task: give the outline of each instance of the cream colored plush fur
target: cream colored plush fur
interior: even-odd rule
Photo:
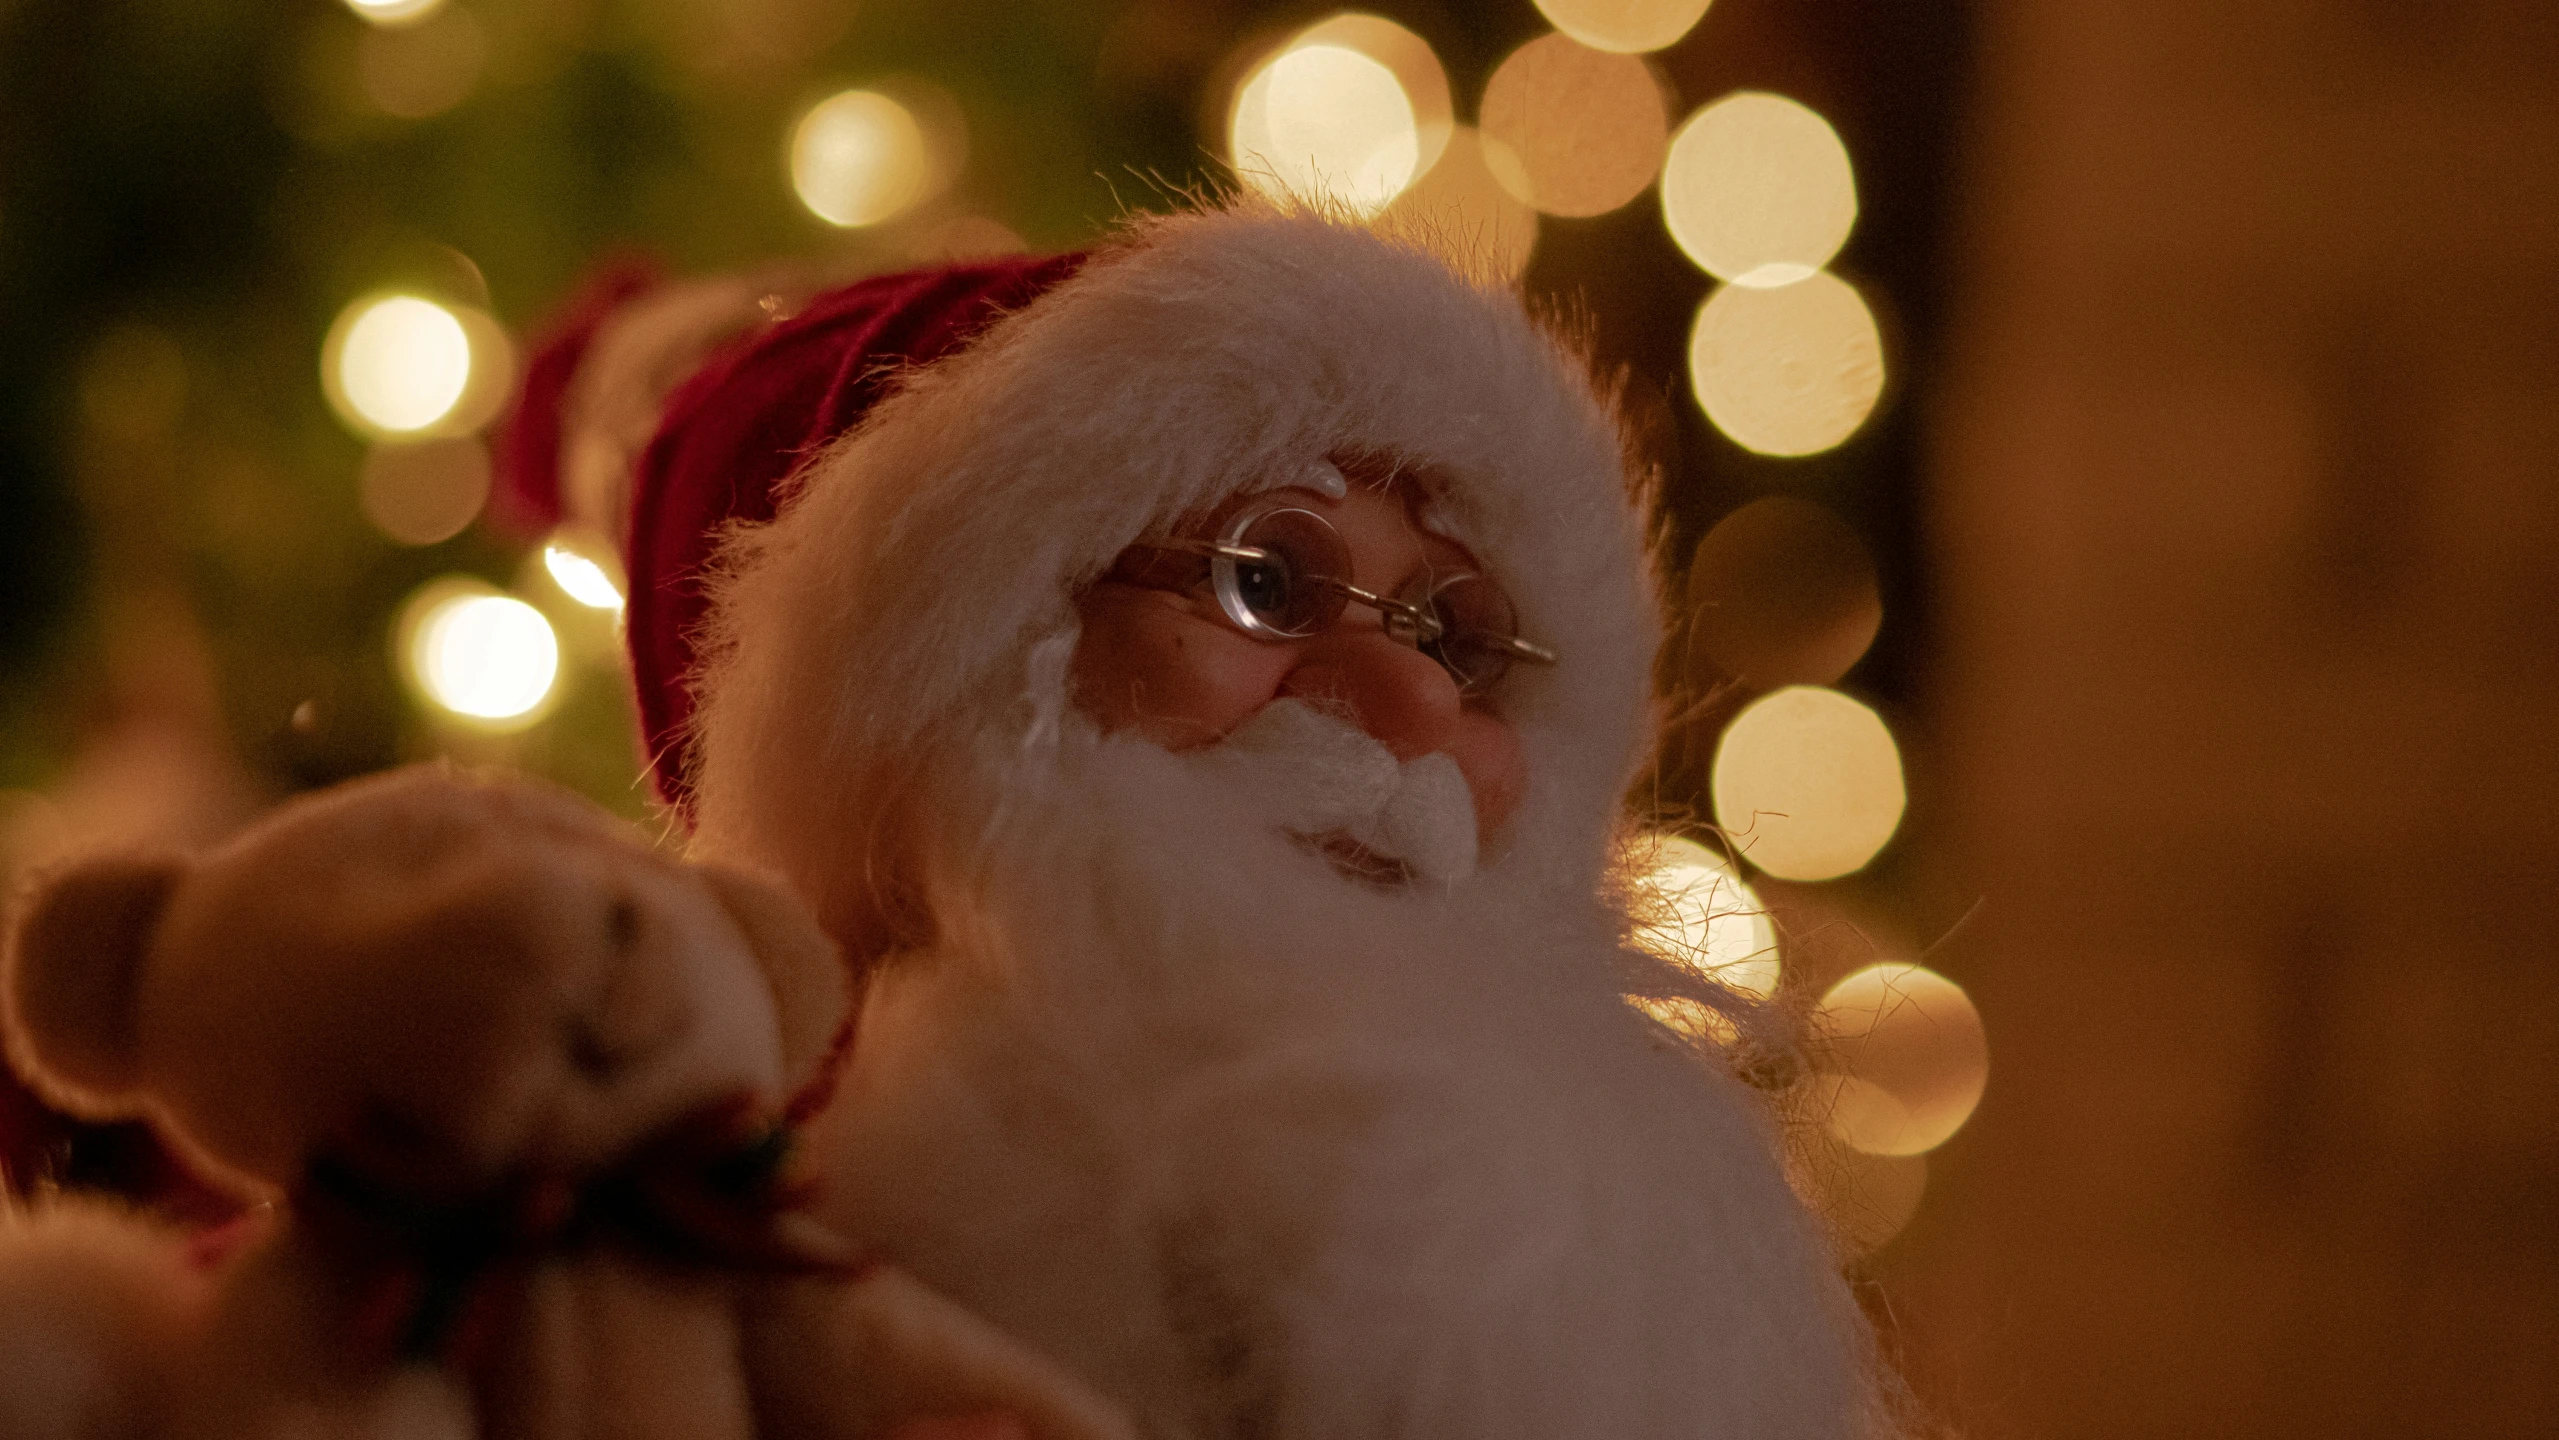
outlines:
[[[788,894],[743,872],[675,863],[584,802],[533,782],[466,779],[432,769],[395,773],[294,802],[206,857],[95,861],[52,877],[21,912],[0,974],[12,1060],[57,1103],[97,1117],[144,1114],[271,1215],[214,1269],[197,1269],[174,1238],[135,1221],[71,1206],[0,1220],[0,1440],[513,1440],[748,1440],[759,1433],[858,1440],[919,1414],[1003,1407],[1041,1440],[1122,1440],[1125,1422],[1052,1364],[893,1269],[758,1268],[741,1256],[670,1257],[591,1228],[465,1273],[396,1224],[425,1207],[466,1207],[549,1180],[570,1194],[676,1124],[741,1096],[772,1117],[828,1049],[845,1004],[837,952]],[[377,1307],[410,1269],[426,1283],[465,1277],[480,1285],[475,1353],[407,1356]],[[740,1217],[819,1260],[865,1253],[797,1214]],[[314,1212],[312,1194],[393,1196]]]
[[[1150,1436],[1439,1440],[1849,1435],[1882,1428],[1869,1339],[1819,1235],[1782,1180],[1769,1120],[1745,1089],[1627,1008],[1622,994],[1696,988],[1628,950],[1603,880],[1623,792],[1649,739],[1648,670],[1657,635],[1637,512],[1608,399],[1512,293],[1475,286],[1436,256],[1319,216],[1245,207],[1145,221],[1069,280],[909,383],[806,472],[779,519],[728,547],[692,757],[702,851],[785,873],[848,935],[885,879],[915,887],[906,933],[930,938],[873,970],[846,1085],[814,1142],[840,1178],[827,1213],[1128,1403]],[[1490,702],[1521,734],[1531,779],[1524,803],[1469,879],[1381,891],[1346,879],[1281,835],[1282,817],[1218,763],[1096,733],[1066,690],[1078,591],[1147,531],[1344,450],[1409,460],[1443,520],[1516,597],[1523,630],[1561,652],[1554,668],[1517,667]]]

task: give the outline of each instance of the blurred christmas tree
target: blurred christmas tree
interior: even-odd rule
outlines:
[[[638,247],[685,273],[812,256],[838,271],[882,266],[976,245],[1074,245],[1111,221],[1140,169],[1190,184],[1206,169],[1185,105],[1226,27],[1161,41],[1115,85],[1096,85],[1113,11],[1080,3],[955,0],[18,0],[0,4],[0,507],[0,786],[11,786],[14,850],[117,835],[186,841],[218,832],[258,798],[437,752],[509,761],[557,775],[632,814],[642,808],[608,623],[523,566],[523,540],[472,524],[493,404],[417,427],[331,413],[317,371],[333,323],[360,297],[396,291],[521,333],[601,254]],[[540,722],[504,736],[456,721],[407,692],[390,643],[404,602],[427,580],[475,575],[548,611],[562,641],[561,670]],[[838,231],[794,196],[784,158],[794,121],[828,93],[865,82],[905,98],[942,174],[891,223]],[[506,366],[503,343],[471,353],[481,390]]]

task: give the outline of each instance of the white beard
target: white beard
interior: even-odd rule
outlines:
[[[1301,840],[1320,842],[1336,835],[1371,856],[1403,865],[1418,880],[1447,887],[1473,874],[1477,860],[1477,825],[1471,790],[1452,756],[1436,752],[1399,764],[1385,746],[1352,725],[1292,698],[1272,701],[1217,745],[1192,754],[1191,763],[1214,781],[1234,790],[1247,810]]]
[[[1873,1398],[1862,1321],[1781,1176],[1767,1119],[1739,1084],[1664,1040],[1623,1004],[1615,919],[1595,902],[1523,906],[1500,861],[1474,872],[1471,804],[1462,867],[1446,839],[1446,790],[1351,759],[1349,780],[1303,762],[1351,755],[1309,710],[1215,751],[1176,757],[1141,742],[1086,736],[985,764],[993,821],[944,849],[937,949],[891,962],[872,981],[842,1088],[811,1139],[835,1223],[1087,1376],[1131,1408],[1147,1436],[1440,1440],[1850,1435],[1871,1427]],[[1396,853],[1426,885],[1364,886],[1288,838],[1341,828]],[[1386,820],[1408,788],[1426,819]]]

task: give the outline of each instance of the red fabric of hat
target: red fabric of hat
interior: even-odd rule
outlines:
[[[702,572],[727,526],[773,518],[779,485],[802,463],[855,426],[898,382],[900,372],[957,351],[999,317],[1031,301],[1077,270],[1083,255],[1015,259],[872,277],[814,298],[796,315],[730,344],[673,393],[634,477],[625,565],[630,584],[625,622],[639,717],[657,794],[683,813],[691,808],[682,768],[697,634],[708,606]]]
[[[519,540],[541,535],[560,521],[562,506],[560,471],[566,399],[575,375],[600,329],[616,308],[650,290],[665,279],[660,265],[646,257],[628,256],[602,264],[537,332],[514,405],[494,454],[495,480],[489,502],[489,519],[501,533]]]

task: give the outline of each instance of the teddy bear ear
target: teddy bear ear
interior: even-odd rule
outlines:
[[[804,1079],[832,1047],[850,1001],[848,979],[839,950],[796,896],[777,882],[714,861],[694,866],[740,929],[774,993],[787,1074]]]
[[[183,862],[170,857],[122,857],[83,863],[43,881],[21,904],[0,957],[0,1007],[11,1057],[26,1078],[52,1102],[87,1118],[114,1118],[131,1113],[139,1078],[137,1003],[143,966],[164,911],[183,871]]]

